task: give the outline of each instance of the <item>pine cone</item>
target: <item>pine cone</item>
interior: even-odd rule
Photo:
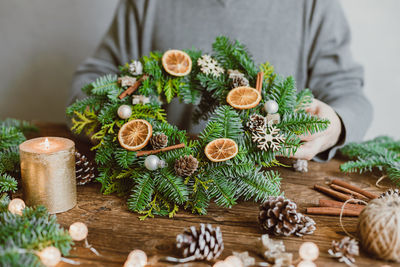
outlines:
[[[76,181],[77,185],[84,185],[92,181],[95,177],[95,167],[93,162],[89,161],[85,155],[83,155],[76,151],[75,153]]]
[[[193,225],[189,229],[185,229],[183,233],[178,235],[176,239],[177,245],[176,243],[177,248],[181,250],[183,257],[193,257],[193,260],[203,260],[205,259],[209,261],[218,258],[222,252],[224,248],[222,234],[219,227],[214,228],[209,224],[205,225],[200,223],[200,226],[197,230]]]
[[[293,235],[301,236],[305,234],[312,234],[316,228],[314,220],[296,211],[297,205],[292,201],[283,197],[283,196],[274,197],[270,196],[267,201],[263,203],[260,207],[260,211],[258,219],[260,224],[262,228],[276,235],[282,235],[286,236]]]
[[[243,77],[235,76],[236,77],[232,78],[232,88],[234,88],[244,86],[249,86],[249,82],[247,78]]]
[[[296,170],[294,171],[303,172],[308,172],[308,161],[306,160],[298,159],[294,162],[293,167]]]
[[[390,196],[395,195],[399,197],[400,197],[400,193],[398,189],[392,189],[392,188],[388,190],[380,195],[379,198],[383,198],[387,196]]]
[[[343,262],[352,267],[355,262],[355,258],[354,257],[359,255],[359,249],[358,242],[354,239],[350,239],[350,237],[346,236],[340,242],[336,241],[332,241],[332,248],[328,250],[328,252],[331,256],[339,259],[339,262]]]
[[[266,121],[265,117],[262,116],[257,114],[254,114],[250,116],[249,120],[246,125],[251,132],[255,132],[259,129],[263,127],[265,125]]]
[[[150,140],[150,143],[154,150],[155,149],[160,149],[166,147],[168,144],[168,137],[163,133],[159,134],[157,134],[152,136]]]
[[[198,162],[197,158],[196,158],[191,155],[186,155],[182,157],[181,157],[175,161],[175,163],[174,168],[177,175],[184,177],[192,175],[197,169],[198,167]]]

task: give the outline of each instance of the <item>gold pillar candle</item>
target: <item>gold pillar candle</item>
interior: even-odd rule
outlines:
[[[77,203],[76,190],[75,161],[75,145],[73,141],[65,138],[55,137],[42,137],[33,139],[26,141],[19,146],[20,152],[21,171],[22,181],[23,197],[27,205],[44,205],[50,213],[57,213],[66,211],[74,207]]]

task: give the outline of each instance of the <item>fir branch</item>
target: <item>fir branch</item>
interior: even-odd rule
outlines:
[[[7,174],[0,174],[0,193],[5,192],[16,192],[17,188],[17,180],[13,177]]]
[[[121,168],[129,168],[134,162],[137,157],[136,156],[136,152],[127,150],[122,148],[119,148],[114,152],[115,158],[118,164]]]
[[[219,124],[222,128],[222,134],[218,138],[229,138],[237,141],[241,139],[243,130],[242,122],[238,114],[232,107],[228,106],[219,106],[214,112],[211,121]]]
[[[60,227],[60,226],[56,221],[56,217],[48,214],[46,209],[42,206],[40,206],[33,208],[25,208],[22,216],[14,214],[8,211],[0,213],[0,248],[3,248],[0,252],[0,261],[2,262],[6,257],[3,253],[9,254],[12,251],[18,248],[22,249],[35,250],[39,251],[49,246],[54,246],[58,248],[63,255],[68,255],[72,244],[72,240],[68,232]],[[19,266],[21,258],[17,257],[10,259],[14,266]],[[26,259],[25,257],[21,257],[22,259]]]
[[[21,143],[25,141],[26,139],[22,131],[21,131],[17,128],[12,126],[8,127],[9,126],[3,126],[1,127],[0,128],[0,148],[2,149],[6,149],[17,146]]]
[[[294,78],[290,76],[285,79],[280,80],[274,84],[274,85],[270,92],[270,99],[275,100],[278,104],[279,108],[278,112],[282,115],[286,113],[289,113],[294,111],[296,104],[296,98],[297,100],[295,83]]]
[[[27,121],[14,119],[12,118],[8,118],[0,122],[0,127],[11,127],[16,128],[20,131],[24,133],[30,132],[34,132],[38,131],[38,128],[36,126],[31,123]]]
[[[151,197],[154,191],[154,182],[153,178],[149,172],[146,172],[141,175],[141,177],[136,177],[134,178],[135,182],[136,183],[128,200],[128,208],[133,211],[141,211],[145,209],[150,201],[151,201]]]
[[[188,192],[187,188],[184,183],[182,178],[174,175],[172,171],[167,169],[168,168],[164,168],[154,173],[154,177],[156,185],[157,191],[171,201],[180,204],[182,204],[187,201],[188,197]]]
[[[68,107],[67,106],[66,112],[67,116],[71,117],[73,116],[75,112],[84,113],[84,111],[88,108],[92,110],[96,111],[101,107],[102,107],[104,102],[104,98],[96,96],[90,96],[77,101],[72,104]]]
[[[383,136],[371,140],[360,143],[350,143],[341,149],[342,154],[346,155],[351,158],[355,159],[355,160],[344,163],[340,166],[341,171],[346,172],[361,172],[371,171],[375,168],[384,172],[396,185],[400,185],[400,141],[396,141],[389,137]]]
[[[297,94],[296,100],[295,111],[301,111],[306,109],[312,102],[314,98],[312,93],[309,89],[306,89],[302,90],[298,93]]]
[[[313,134],[324,130],[328,127],[330,122],[326,119],[322,119],[307,113],[289,113],[283,115],[281,122],[276,126],[282,130],[291,132],[299,135],[304,134]]]

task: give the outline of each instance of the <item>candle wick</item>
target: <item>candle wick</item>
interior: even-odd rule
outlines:
[[[50,146],[50,143],[47,137],[44,142],[44,146],[46,150],[49,150]]]

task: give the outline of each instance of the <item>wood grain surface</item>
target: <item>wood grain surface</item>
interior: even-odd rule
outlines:
[[[170,266],[170,264],[160,262],[159,259],[165,256],[179,256],[175,248],[175,238],[184,228],[201,223],[208,223],[222,228],[225,250],[220,258],[224,259],[235,251],[240,252],[247,251],[259,261],[263,261],[258,255],[258,239],[263,233],[259,228],[257,223],[258,209],[259,204],[252,202],[241,202],[230,209],[222,208],[211,204],[207,215],[201,216],[182,210],[173,218],[160,217],[140,221],[137,214],[128,211],[125,198],[114,195],[101,195],[99,183],[78,187],[78,206],[67,212],[56,215],[61,226],[68,228],[71,223],[78,221],[86,223],[89,229],[88,241],[101,253],[100,257],[96,256],[83,246],[82,242],[77,242],[71,252],[71,258],[80,262],[82,267],[87,266],[102,266],[106,267],[122,266],[129,252],[134,249],[143,249],[149,257],[150,266]],[[332,178],[339,178],[363,188],[370,192],[379,193],[384,190],[374,186],[379,174],[344,174],[339,171],[339,165],[345,160],[336,158],[327,163],[310,162],[308,173],[295,172],[290,168],[278,168],[282,178],[282,190],[285,196],[297,202],[300,212],[305,212],[306,207],[317,206],[320,198],[330,199],[312,189],[314,184],[326,185]],[[317,229],[314,234],[301,237],[275,237],[284,241],[288,251],[294,253],[294,259],[298,258],[298,248],[305,241],[313,241],[320,247],[320,256],[316,262],[318,266],[346,266],[329,257],[327,251],[331,246],[332,240],[338,240],[346,236],[339,224],[339,218],[335,216],[311,216],[317,223]],[[93,155],[89,150],[89,144],[83,142],[72,136],[65,125],[36,122],[42,131],[30,137],[39,136],[60,136],[74,139],[78,148],[81,152]],[[373,259],[371,255],[361,251],[361,255],[355,259],[357,266],[400,266],[394,263],[387,263]],[[355,235],[357,218],[353,217],[344,217],[343,221],[345,228],[351,233]],[[177,265],[187,267],[198,266],[212,266],[213,263],[199,262]],[[62,263],[57,266],[71,266],[68,264]],[[389,181],[382,184],[390,187]]]

